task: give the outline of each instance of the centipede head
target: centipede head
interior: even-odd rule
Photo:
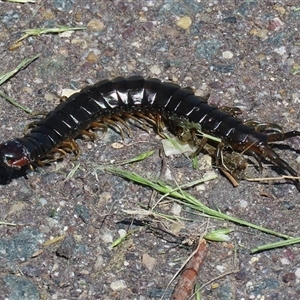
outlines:
[[[23,145],[21,142],[16,139],[13,139],[1,144],[0,145],[0,154],[1,164],[7,168],[18,169],[19,169],[24,166],[30,164],[30,159],[29,154],[27,150]]]

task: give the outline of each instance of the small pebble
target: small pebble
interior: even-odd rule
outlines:
[[[267,38],[268,30],[266,29],[257,29],[255,28],[251,30],[250,33],[251,34],[256,36],[262,39],[266,39]]]
[[[67,259],[70,259],[73,255],[75,249],[76,243],[76,242],[73,236],[71,235],[66,237],[58,249],[57,248],[56,254],[61,257],[63,257]]]
[[[286,53],[286,49],[285,46],[280,46],[282,47],[276,48],[274,49],[274,53],[275,52],[282,56],[283,55]]]
[[[192,21],[190,17],[188,16],[184,16],[180,18],[176,23],[177,26],[181,28],[186,30],[189,29],[192,23]]]
[[[280,14],[282,15],[285,14],[286,10],[284,7],[278,5],[274,5],[273,8],[274,9]]]
[[[50,10],[48,9],[46,10],[41,12],[41,14],[43,18],[43,19],[48,20],[53,19],[55,18],[55,14]]]
[[[45,93],[44,98],[46,100],[50,102],[54,102],[56,98],[56,96],[50,93]]]
[[[101,238],[103,242],[111,244],[113,241],[113,237],[111,233],[109,232],[105,232],[101,237]]]
[[[222,54],[223,58],[227,59],[231,59],[233,57],[233,53],[230,51],[224,51]]]
[[[271,31],[277,31],[281,29],[284,25],[284,23],[277,17],[275,18],[269,22],[268,30],[269,29]]]
[[[142,262],[145,267],[150,271],[152,271],[155,266],[157,262],[157,260],[149,255],[150,254],[144,253],[142,257]]]
[[[93,63],[97,62],[98,58],[94,53],[95,52],[91,52],[87,55],[86,59],[87,61]]]
[[[177,204],[179,203],[174,203],[172,206],[171,212],[173,212],[171,213],[177,216],[181,216],[180,215],[182,209],[181,205]]]
[[[104,29],[104,23],[98,19],[93,19],[88,22],[87,27],[90,31],[100,31]]]
[[[158,65],[154,65],[150,67],[150,72],[155,75],[157,75],[161,74],[161,70],[159,66]]]
[[[282,276],[282,277],[283,282],[287,282],[285,283],[291,282],[296,280],[296,276],[295,273],[289,272],[291,273],[287,273]]]
[[[123,290],[127,287],[124,281],[122,280],[117,280],[119,281],[112,282],[110,285],[111,289],[114,291],[118,291]]]
[[[41,198],[40,197],[39,202],[41,205],[41,206],[45,206],[47,204],[47,200],[45,198]]]
[[[122,238],[126,236],[127,235],[127,231],[123,229],[122,229],[118,230],[118,231],[120,238]]]
[[[28,94],[31,95],[33,94],[33,89],[29,87],[25,87],[21,90],[24,90],[22,91]]]
[[[226,267],[221,265],[217,265],[216,268],[220,273],[224,273],[226,271]]]

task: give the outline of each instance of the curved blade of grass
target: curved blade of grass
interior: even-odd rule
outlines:
[[[154,150],[150,150],[152,151],[149,151],[142,153],[139,155],[130,159],[123,161],[119,163],[117,163],[117,165],[121,165],[128,164],[136,162],[141,161],[151,156],[152,154],[153,156]]]
[[[271,243],[256,247],[252,249],[251,248],[251,253],[255,253],[258,252],[272,249],[276,248],[283,247],[291,245],[298,243],[300,243],[300,237],[296,237],[298,238],[291,238],[287,240],[277,242],[273,243]]]
[[[33,57],[24,59],[16,68],[9,72],[0,76],[0,85],[1,85],[5,82],[12,77],[21,70],[25,68],[31,63],[35,60],[41,55],[39,54],[38,54]],[[27,113],[32,113],[32,111],[28,108],[18,103],[7,95],[1,91],[0,92],[0,96],[7,100],[9,102],[13,105],[21,109]]]
[[[64,182],[68,180],[73,177],[80,166],[80,163],[79,163],[75,164],[75,165],[68,174],[64,180]]]
[[[87,27],[75,27],[61,26],[57,26],[59,27],[51,28],[36,28],[23,30],[24,34],[13,44],[16,44],[30,36],[37,36],[42,34],[55,33],[60,33],[68,31],[83,30],[87,29],[85,28]]]
[[[5,74],[1,75],[0,76],[0,85],[1,85],[15,74],[21,70],[25,68],[31,63],[35,60],[41,55],[39,54],[38,54],[31,58],[27,58],[22,61],[16,68],[9,72]]]
[[[0,225],[11,226],[17,226],[17,224],[5,222],[0,221]]]
[[[220,218],[224,220],[230,221],[240,225],[247,226],[254,229],[286,239],[290,239],[291,237],[287,235],[273,231],[268,229],[237,218],[212,209],[206,206],[197,199],[191,195],[184,191],[177,192],[178,188],[173,188],[161,182],[157,182],[151,181],[135,173],[126,171],[118,168],[108,167],[107,166],[106,170],[112,173],[146,186],[148,186],[157,191],[163,194],[168,193],[170,196],[183,201],[187,205],[193,209],[199,211],[203,212],[211,216]]]
[[[20,104],[13,99],[8,96],[1,91],[0,92],[0,96],[7,100],[9,102],[13,105],[21,109],[27,113],[29,114],[33,113],[31,112],[33,111],[28,108]]]

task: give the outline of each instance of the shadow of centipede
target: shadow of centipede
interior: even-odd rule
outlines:
[[[13,179],[17,179],[23,177],[27,178],[27,175],[29,168],[23,168],[20,170],[9,169],[4,167],[5,166],[0,165],[0,185],[6,185],[10,183]]]

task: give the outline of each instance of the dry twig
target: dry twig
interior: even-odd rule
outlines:
[[[171,300],[185,300],[189,299],[193,291],[201,265],[203,264],[205,258],[208,251],[205,239],[201,239],[196,250],[194,251],[193,255],[189,261],[186,265],[181,274],[178,282],[170,299]]]

